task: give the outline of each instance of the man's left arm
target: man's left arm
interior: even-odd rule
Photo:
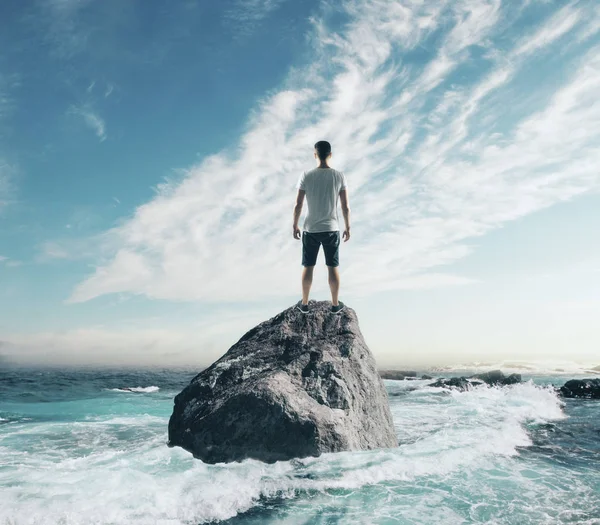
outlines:
[[[297,195],[293,213],[293,235],[295,239],[301,239],[301,233],[298,225],[302,209],[305,196],[305,190],[299,189]]]

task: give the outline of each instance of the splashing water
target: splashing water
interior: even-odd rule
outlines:
[[[0,525],[158,524],[175,525],[225,521],[229,523],[404,523],[409,524],[508,523],[600,523],[600,447],[597,442],[600,402],[571,400],[563,404],[543,378],[504,388],[479,386],[465,393],[428,387],[428,381],[385,381],[400,446],[392,450],[338,453],[268,465],[252,460],[230,464],[206,465],[181,449],[166,447],[168,421],[174,397],[194,374],[172,371],[130,373],[79,371],[53,373],[19,369],[2,373],[0,392]]]

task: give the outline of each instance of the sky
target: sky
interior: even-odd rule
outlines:
[[[380,366],[447,364],[466,361],[546,360],[600,363],[600,242],[600,6],[596,1],[402,0],[219,0],[131,0],[4,0],[0,5],[0,355],[8,362],[67,365],[206,366],[218,358],[249,329],[299,301],[302,245],[292,237],[292,211],[299,174],[314,167],[313,143],[327,139],[332,145],[331,165],[347,175],[353,237],[340,248],[341,300],[357,312],[362,333]],[[327,273],[320,253],[311,299],[328,300]]]

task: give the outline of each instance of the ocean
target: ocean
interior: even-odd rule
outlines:
[[[548,385],[591,374],[540,373],[528,368],[522,384],[503,387],[480,386],[464,393],[427,387],[428,381],[385,381],[400,446],[396,449],[328,454],[319,457],[266,464],[252,460],[231,464],[205,465],[183,449],[167,447],[167,425],[175,396],[200,370],[35,369],[11,366],[0,370],[0,525],[169,525],[213,523],[238,524],[518,524],[600,524],[600,400],[561,400]],[[449,377],[470,372],[447,368],[430,375]]]

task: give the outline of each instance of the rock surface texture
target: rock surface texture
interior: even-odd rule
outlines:
[[[197,375],[185,389],[175,397],[174,410],[169,422],[169,446],[181,446],[206,463],[230,462],[252,458],[267,462],[319,455],[326,452],[398,447],[385,388],[376,368],[375,361],[363,339],[355,311],[348,307],[338,314],[329,313],[330,303],[310,301],[310,313],[304,314],[292,307],[251,329],[217,361]]]

